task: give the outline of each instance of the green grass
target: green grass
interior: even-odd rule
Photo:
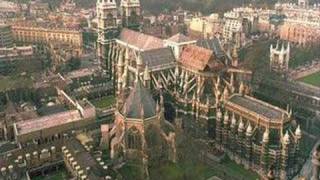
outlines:
[[[105,96],[103,97],[102,97],[98,99],[91,100],[92,103],[95,107],[100,108],[106,108],[112,106],[114,103],[115,105],[116,100],[114,96]]]
[[[143,171],[142,166],[127,164],[125,165],[120,169],[119,170],[120,174],[122,175],[125,180],[133,179],[137,180],[141,180],[144,179],[143,176]]]
[[[217,175],[217,173],[215,169],[204,164],[197,164],[190,162],[186,163],[176,163],[178,164],[170,163],[166,164],[161,166],[162,167],[157,167],[151,168],[150,172],[151,176],[151,179],[164,179],[169,180],[190,179],[207,179],[212,176]]]
[[[195,179],[204,180],[209,178],[215,176],[219,177],[223,179],[242,179],[252,180],[259,179],[259,177],[255,172],[249,171],[245,169],[241,166],[230,160],[226,160],[225,162],[211,166],[202,163],[188,162],[181,162],[176,164],[172,163],[169,163],[165,165],[161,165],[161,167],[155,167],[150,170],[151,179],[164,179],[169,180],[190,179]]]
[[[320,57],[320,53],[318,45],[317,47],[304,48],[296,47],[292,47],[291,51],[289,64],[289,68],[296,68],[303,65],[307,64]]]
[[[240,180],[240,177],[244,179],[250,179],[254,180],[255,179],[259,179],[259,176],[255,173],[253,171],[249,171],[245,169],[244,168],[244,167],[235,163],[235,162],[228,159],[226,161],[222,163],[222,166],[225,166],[224,171],[228,173],[228,175],[229,175],[233,177],[239,177]]]
[[[320,72],[318,72],[313,74],[312,74],[308,76],[304,77],[298,80],[301,81],[308,84],[320,87]]]

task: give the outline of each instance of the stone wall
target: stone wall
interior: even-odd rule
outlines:
[[[301,66],[296,69],[290,71],[289,74],[289,78],[293,80],[296,80],[312,74],[316,73],[320,71],[320,62],[319,60],[315,60],[311,62],[313,63],[303,66]]]

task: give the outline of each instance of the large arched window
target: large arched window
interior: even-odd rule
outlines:
[[[129,24],[136,25],[134,24],[139,24],[139,17],[136,12],[137,11],[132,11],[130,14],[129,20]]]
[[[130,149],[138,149],[138,150],[142,149],[142,144],[141,135],[139,131],[136,127],[133,127],[129,129],[127,136],[127,147]]]

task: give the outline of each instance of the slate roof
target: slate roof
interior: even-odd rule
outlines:
[[[216,60],[213,55],[213,51],[198,46],[192,45],[185,47],[181,54],[180,61],[184,66],[190,68],[195,69],[200,71],[204,71],[207,67],[212,70],[217,69],[225,67],[224,66],[221,62]]]
[[[156,49],[164,47],[164,43],[163,40],[153,36],[148,35],[138,32],[131,30],[125,28],[121,31],[119,39],[120,40],[136,47],[142,50],[145,50]]]
[[[178,43],[180,43],[192,41],[192,39],[188,37],[181,33],[176,33],[178,34],[174,35],[168,39],[166,40]]]
[[[157,49],[141,52],[141,57],[144,64],[147,65],[150,70],[163,69],[173,67],[175,64],[175,58],[173,53],[171,49],[169,48],[159,48],[161,49]]]
[[[221,58],[225,56],[225,54],[221,45],[220,40],[216,37],[215,37],[211,39],[202,39],[198,40],[196,44],[201,47],[212,50],[214,53],[214,54],[217,58]]]
[[[282,118],[282,114],[285,113],[284,110],[282,110],[276,107],[251,97],[238,95],[233,95],[229,100],[229,101],[246,109],[249,111],[256,113],[270,119],[271,120],[278,120]]]
[[[131,92],[125,103],[124,107],[122,109],[122,114],[124,114],[127,118],[138,119],[150,118],[156,115],[156,103],[148,89],[145,88],[142,84],[140,80],[138,80],[135,85],[133,90]]]

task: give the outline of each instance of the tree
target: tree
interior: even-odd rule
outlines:
[[[68,69],[71,71],[79,69],[81,65],[81,60],[78,58],[72,57],[67,63]]]

